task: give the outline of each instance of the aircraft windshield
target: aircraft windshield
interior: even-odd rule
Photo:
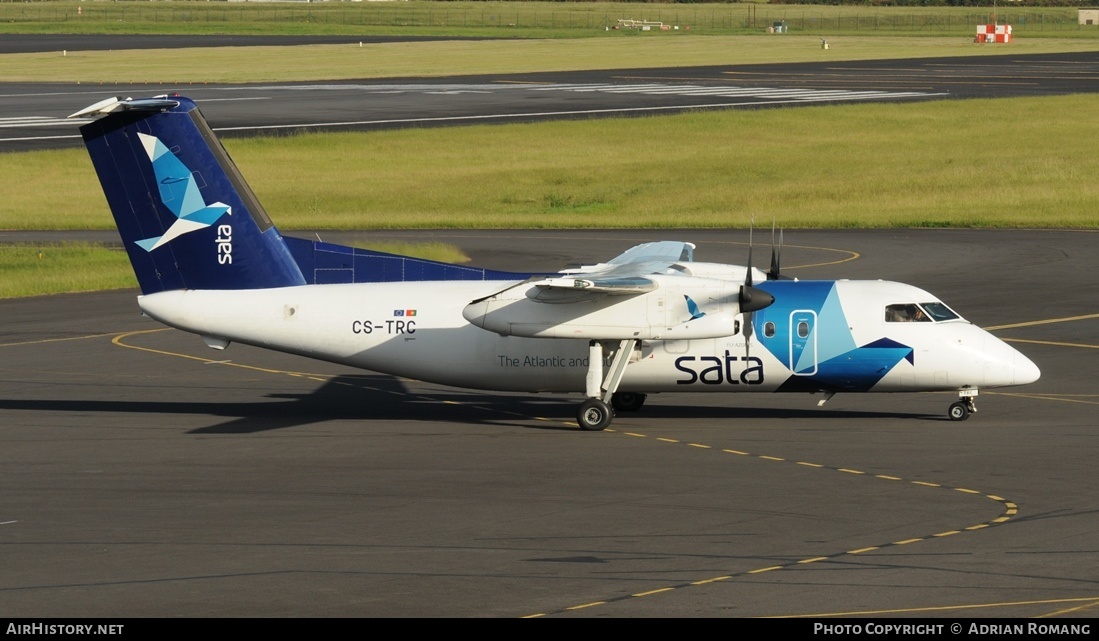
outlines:
[[[934,321],[939,322],[949,320],[953,320],[961,317],[944,304],[939,302],[929,302],[921,304],[922,308],[929,314]]]
[[[939,302],[929,302],[921,304],[909,303],[888,305],[885,309],[885,316],[886,322],[940,322],[959,318],[960,317],[945,305]]]

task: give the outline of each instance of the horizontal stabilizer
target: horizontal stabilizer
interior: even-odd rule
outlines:
[[[159,96],[154,98],[142,99],[123,98],[116,97],[108,98],[95,103],[68,116],[68,118],[97,117],[121,111],[150,111],[154,112],[177,107],[181,102],[167,96]]]

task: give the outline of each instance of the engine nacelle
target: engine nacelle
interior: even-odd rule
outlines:
[[[655,290],[647,293],[623,295],[578,291],[572,297],[561,294],[546,302],[543,288],[527,283],[470,304],[463,310],[463,316],[474,325],[505,336],[550,338],[676,340],[713,338],[733,335],[739,307],[740,284],[726,280],[690,278],[688,288],[682,276],[649,276],[659,285]],[[692,301],[699,312],[694,314],[689,310]]]

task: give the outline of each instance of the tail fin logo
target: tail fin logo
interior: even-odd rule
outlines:
[[[226,214],[232,215],[231,207],[221,202],[207,204],[202,197],[194,175],[172,151],[154,136],[137,133],[150,160],[159,188],[162,202],[177,218],[163,235],[136,241],[137,245],[150,252],[185,234],[209,227]]]

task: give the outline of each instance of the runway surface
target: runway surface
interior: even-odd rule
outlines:
[[[821,408],[810,395],[655,395],[639,413],[622,414],[606,433],[581,432],[573,423],[577,397],[466,392],[236,346],[216,353],[194,337],[141,318],[130,291],[0,301],[0,556],[0,604],[9,617],[832,617],[1094,617],[1099,601],[1095,468],[1099,317],[1093,278],[1099,267],[1095,232],[938,230],[858,231],[788,230],[785,235],[784,272],[800,278],[884,278],[921,286],[1033,358],[1044,374],[1035,385],[981,393],[978,414],[962,424],[945,419],[952,394],[838,395]],[[743,263],[748,240],[746,231],[618,231],[591,232],[390,232],[373,236],[451,241],[488,268],[540,270],[604,258],[645,239],[664,238],[698,242],[697,259]],[[756,233],[756,261],[768,254]]]
[[[859,102],[910,102],[930,100],[1052,95],[1099,92],[1099,55],[1086,53],[1041,55],[832,62],[776,65],[732,65],[686,68],[610,70],[437,78],[410,78],[246,85],[85,85],[38,83],[0,83],[0,151],[80,146],[79,122],[66,116],[109,96],[147,97],[177,91],[197,101],[211,125],[222,137],[306,131],[368,130],[470,124],[668,114],[692,110],[776,108]]]

